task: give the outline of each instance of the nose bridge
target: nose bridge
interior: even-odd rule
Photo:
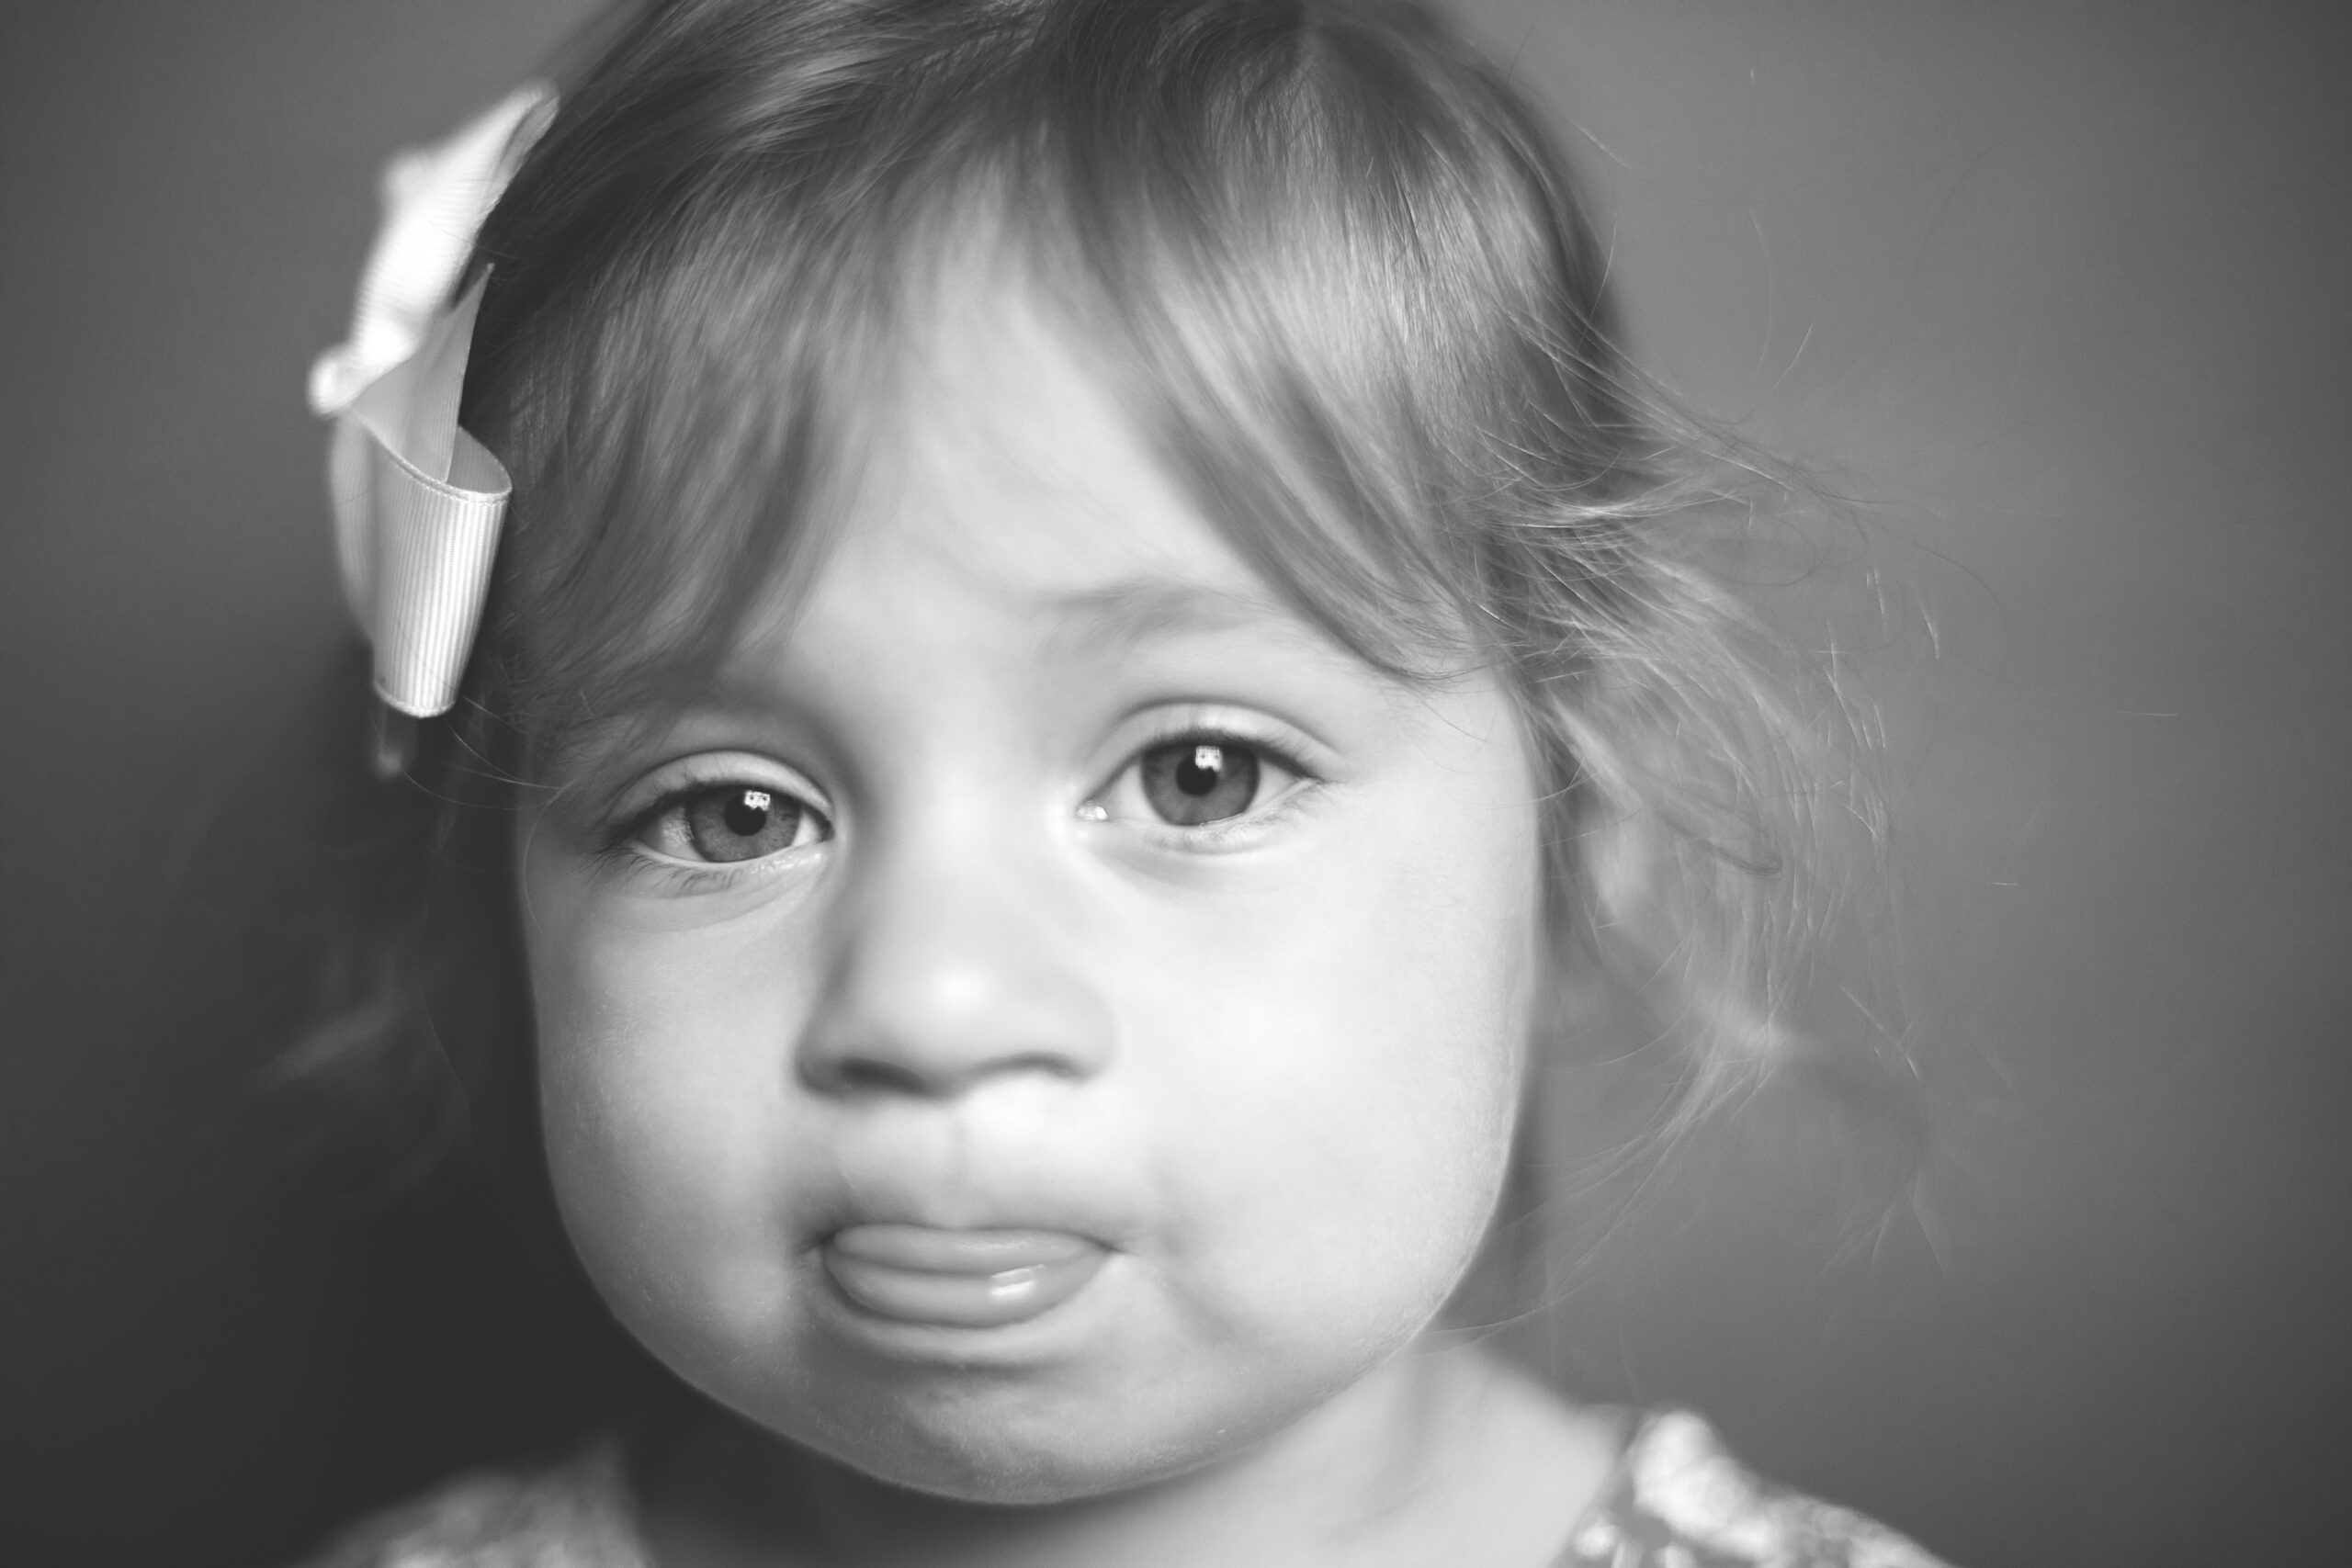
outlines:
[[[927,811],[910,812],[852,848],[851,891],[843,901],[822,995],[800,1044],[798,1068],[805,1081],[826,1092],[888,1091],[946,1097],[992,1077],[1029,1072],[1072,1079],[1091,1076],[1108,1061],[1112,1046],[1111,1013],[1086,972],[1070,921],[1061,916],[1045,847],[1018,818],[968,795]]]

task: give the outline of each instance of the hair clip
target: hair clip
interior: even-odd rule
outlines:
[[[449,710],[479,627],[511,480],[500,462],[457,423],[458,409],[485,275],[452,301],[479,229],[522,160],[554,117],[555,95],[532,84],[434,146],[400,154],[386,168],[381,189],[383,215],[362,276],[349,336],[314,362],[308,387],[312,412],[335,422],[327,463],[340,573],[349,609],[371,645],[378,712],[371,751],[379,777],[403,772],[413,750],[414,722]]]

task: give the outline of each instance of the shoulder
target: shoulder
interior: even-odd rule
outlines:
[[[343,1533],[303,1568],[646,1568],[617,1441],[605,1438],[548,1462],[464,1474]]]
[[[1945,1568],[1940,1562],[1899,1535],[1857,1513],[1760,1481],[1731,1456],[1704,1420],[1685,1411],[1665,1411],[1639,1418],[1610,1487],[1580,1523],[1558,1568],[1604,1564],[1613,1568]]]

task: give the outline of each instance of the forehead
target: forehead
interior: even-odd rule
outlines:
[[[1210,633],[1278,656],[1298,674],[1368,676],[1374,671],[1254,568],[1167,463],[1118,378],[1116,350],[1091,353],[1082,332],[1015,261],[943,265],[917,289],[859,382],[868,394],[839,434],[842,464],[798,496],[779,556],[765,568],[721,550],[687,558],[651,621],[674,631],[641,660],[654,677],[587,718],[548,730],[536,768],[550,780],[592,774],[698,709],[768,707],[781,695],[792,708],[881,698],[910,672],[978,692],[989,682],[1066,687],[1104,658]],[[627,635],[586,639],[589,662],[631,645]]]
[[[863,474],[806,589],[754,630],[754,645],[817,637],[836,616],[922,615],[989,607],[1041,640],[1134,641],[1170,632],[1253,628],[1292,640],[1329,644],[1250,568],[1169,469],[1066,323],[1023,281],[973,268],[944,278],[925,302],[925,319],[908,344],[885,415],[868,433]]]

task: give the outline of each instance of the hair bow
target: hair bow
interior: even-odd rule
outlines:
[[[511,482],[502,464],[456,422],[482,280],[451,300],[482,221],[554,114],[553,91],[527,85],[432,147],[402,152],[386,167],[381,187],[382,220],[364,269],[348,338],[317,358],[309,379],[309,400],[314,412],[335,421],[327,464],[341,577],[351,611],[373,648],[374,688],[385,707],[412,720],[446,712],[452,705],[480,622]],[[379,747],[379,771],[397,773],[406,746],[398,742]]]

